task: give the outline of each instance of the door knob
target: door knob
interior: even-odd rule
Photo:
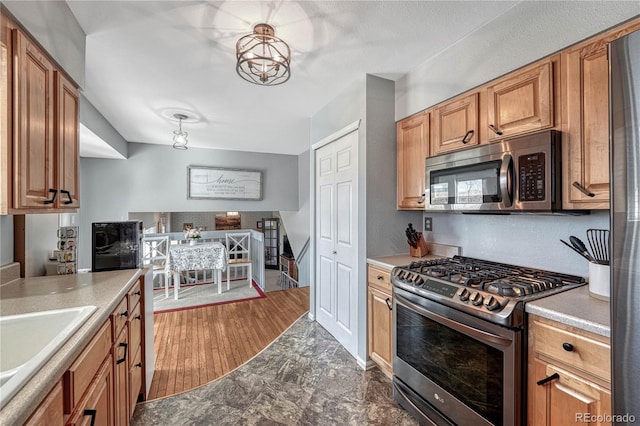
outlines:
[[[333,249],[332,254],[337,254],[337,252],[338,251],[334,250]]]

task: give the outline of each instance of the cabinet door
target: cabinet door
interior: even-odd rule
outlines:
[[[497,140],[532,131],[548,128],[554,126],[553,83],[553,65],[551,59],[528,68],[514,75],[505,78],[487,87],[487,124],[489,128],[489,140]]]
[[[469,146],[477,145],[479,143],[478,130],[478,94],[474,93],[461,99],[456,100],[435,108],[432,114],[433,132],[433,139],[431,142],[431,155],[437,155],[446,152],[455,150]]]
[[[420,114],[397,122],[397,208],[403,210],[422,210],[424,206],[423,195],[425,191],[425,160],[428,155],[429,125],[429,113]]]
[[[113,396],[113,381],[112,358],[113,357],[109,356],[99,370],[85,396],[79,405],[69,418],[67,422],[67,426],[110,426],[114,424],[113,409],[114,405]]]
[[[58,382],[50,392],[42,403],[38,407],[30,417],[25,424],[25,426],[47,425],[48,426],[60,426],[64,425],[63,405],[63,393],[62,382]]]
[[[376,288],[369,286],[368,291],[368,349],[369,357],[377,363],[383,372],[389,376],[392,376],[392,298],[391,294],[381,291]]]
[[[609,93],[607,47],[608,43],[631,32],[640,28],[640,22],[604,35],[588,43],[582,44],[563,53],[561,61],[563,93],[566,99],[563,110],[564,132],[564,149],[565,169],[564,207],[568,209],[608,209],[610,196],[609,161],[609,111]]]
[[[534,378],[537,381],[558,373],[558,378],[541,385],[534,382],[530,384],[529,389],[534,395],[534,407],[530,407],[529,414],[529,422],[530,426],[581,425],[588,423],[599,425],[610,424],[610,423],[596,421],[606,419],[605,415],[611,415],[611,394],[608,390],[583,378],[551,365],[547,365],[535,359],[536,371],[543,373]]]
[[[127,426],[129,422],[129,360],[131,356],[128,338],[128,326],[125,326],[115,342],[113,348],[114,393],[115,409],[115,426]]]
[[[42,51],[18,30],[14,28],[13,33],[15,67],[14,84],[14,112],[15,116],[13,164],[14,163],[13,208],[34,210],[52,208],[53,204],[45,204],[46,200],[51,198],[50,190],[59,188],[55,179],[57,157],[54,142],[54,67]]]
[[[79,121],[79,96],[76,88],[61,73],[56,72],[57,89],[56,116],[57,130],[58,180],[58,186],[59,190],[57,208],[79,208],[78,162],[79,156],[79,141],[78,137]]]

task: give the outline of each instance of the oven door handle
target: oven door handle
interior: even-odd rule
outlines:
[[[513,202],[513,159],[511,155],[508,154],[503,157],[502,163],[499,174],[499,182],[502,200],[504,207],[511,207]]]
[[[420,306],[397,294],[394,294],[396,303],[400,303],[417,312],[421,315],[445,325],[452,329],[465,334],[478,340],[490,341],[491,342],[501,346],[509,346],[512,344],[512,340],[495,334],[474,328],[453,320],[429,311]]]

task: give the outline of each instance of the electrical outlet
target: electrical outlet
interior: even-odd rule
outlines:
[[[430,217],[424,217],[424,231],[433,231],[433,227],[432,218]]]

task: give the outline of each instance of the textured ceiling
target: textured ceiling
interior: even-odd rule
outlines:
[[[354,81],[367,73],[395,80],[429,58],[441,52],[494,19],[518,3],[503,1],[382,1],[374,2],[352,1],[192,1],[66,1],[86,34],[86,76],[84,94],[127,141],[171,145],[172,132],[178,127],[172,114],[180,112],[192,117],[182,127],[189,132],[189,146],[196,147],[290,154],[299,154],[309,148],[309,118]],[[235,42],[243,35],[251,32],[254,25],[264,21],[275,27],[277,36],[286,41],[292,49],[291,79],[282,86],[262,87],[243,81],[235,72]]]

